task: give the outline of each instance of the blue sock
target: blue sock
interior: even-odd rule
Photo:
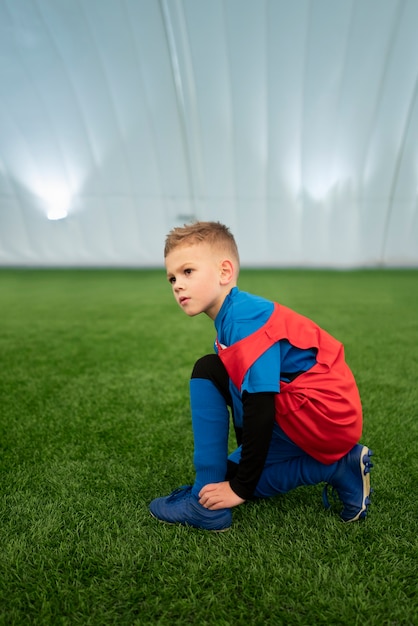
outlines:
[[[321,463],[308,455],[305,455],[298,458],[294,458],[274,464],[265,466],[254,493],[258,497],[270,497],[282,493],[286,493],[300,486],[312,485],[316,485],[322,482],[328,482],[334,474],[337,464],[326,465]]]
[[[197,497],[202,487],[207,484],[225,480],[227,464],[229,423],[229,412],[224,398],[212,382],[208,379],[192,378],[190,382],[190,398],[194,439],[194,463],[196,474],[195,482],[191,492]]]

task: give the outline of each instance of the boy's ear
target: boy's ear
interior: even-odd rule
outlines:
[[[232,261],[229,259],[224,259],[220,264],[220,274],[221,284],[226,285],[232,281],[234,277],[234,267]]]

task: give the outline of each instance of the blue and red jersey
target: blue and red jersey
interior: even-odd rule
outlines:
[[[230,376],[236,420],[240,421],[239,400],[243,393],[275,392],[276,421],[288,436],[303,450],[321,462],[329,464],[344,456],[360,439],[362,427],[362,411],[360,398],[354,378],[345,360],[343,345],[312,321],[284,306],[239,290],[236,286],[226,298],[215,320],[217,335],[216,349]]]

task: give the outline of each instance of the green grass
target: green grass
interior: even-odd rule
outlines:
[[[188,399],[188,380],[194,360],[213,349],[214,330],[209,318],[188,318],[177,309],[162,271],[73,271],[1,270],[0,275],[1,336],[0,423],[0,625],[12,625],[242,625],[414,625],[418,623],[417,543],[418,301],[418,271],[309,271],[243,270],[240,288],[277,300],[314,319],[345,343],[346,357],[358,381],[364,408],[364,440],[375,452],[372,481],[375,492],[370,513],[365,523],[342,525],[336,513],[322,510],[321,487],[301,488],[284,496],[236,507],[231,531],[217,534],[161,524],[148,515],[148,502],[193,479],[192,444]]]

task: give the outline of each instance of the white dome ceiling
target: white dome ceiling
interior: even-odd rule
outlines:
[[[169,228],[194,219],[220,220],[229,225],[237,238],[244,265],[340,267],[418,265],[418,4],[417,0],[13,0],[0,0],[0,264],[4,266],[161,266],[164,238]]]

